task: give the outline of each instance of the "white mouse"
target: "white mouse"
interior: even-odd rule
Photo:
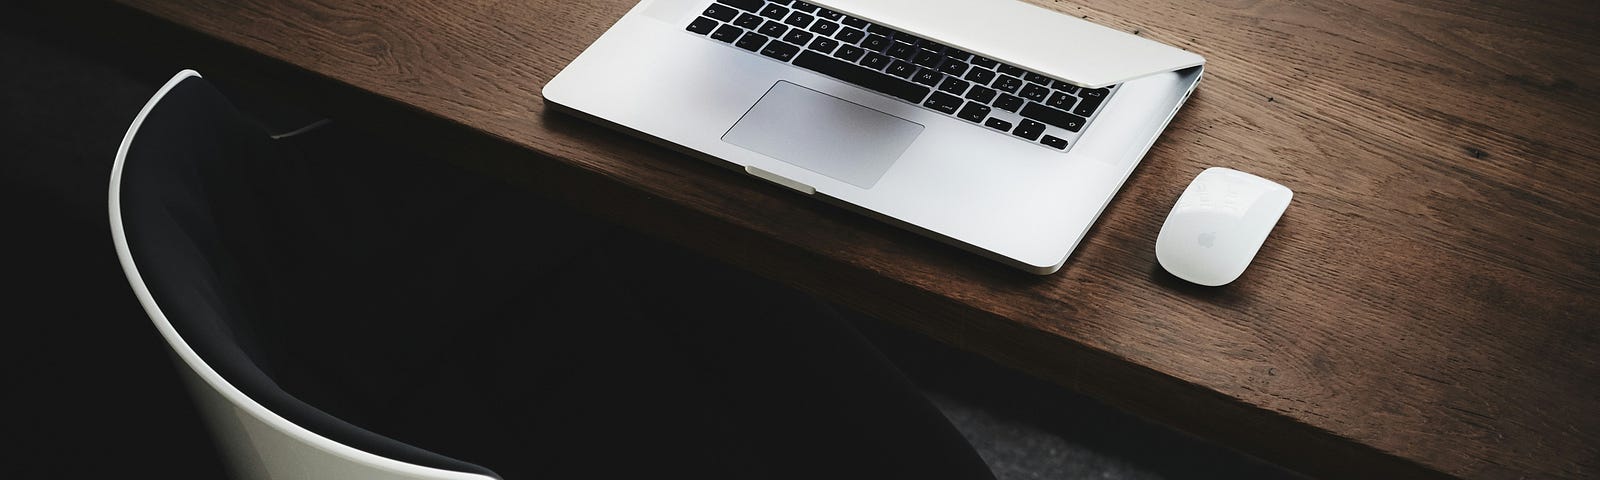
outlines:
[[[1251,174],[1220,167],[1211,167],[1199,174],[1180,196],[1162,227],[1156,242],[1157,260],[1167,271],[1182,279],[1205,286],[1221,286],[1236,280],[1250,263],[1290,202],[1293,192],[1284,186]]]

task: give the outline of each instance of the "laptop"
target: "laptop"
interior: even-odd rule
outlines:
[[[841,206],[1039,275],[1057,272],[1201,78],[1204,60],[1199,55],[1016,0],[642,0],[546,85],[542,93],[550,106],[657,142],[776,185]]]

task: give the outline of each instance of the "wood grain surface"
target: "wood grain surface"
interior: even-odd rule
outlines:
[[[1600,472],[1600,126],[1600,3],[1590,1],[1213,1],[1117,0],[1039,1],[1050,8],[1201,53],[1209,60],[1207,78],[1059,274],[1031,276],[545,108],[538,89],[633,5],[632,1],[116,0],[150,16],[140,21],[185,31],[248,59],[196,56],[196,66],[250,75],[251,68],[306,79],[293,85],[331,111],[446,146],[455,160],[551,196],[1102,398],[1115,405],[1313,475],[1340,477],[1595,478]],[[1277,180],[1298,193],[1278,228],[1240,281],[1222,288],[1191,287],[1160,270],[1152,246],[1167,211],[1188,181],[1207,166],[1233,167]]]

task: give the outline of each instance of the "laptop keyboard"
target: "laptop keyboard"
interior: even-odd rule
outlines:
[[[1057,150],[1069,150],[1116,87],[1084,89],[1029,71],[798,0],[716,0],[687,26],[687,30],[756,54],[784,62],[979,125]]]

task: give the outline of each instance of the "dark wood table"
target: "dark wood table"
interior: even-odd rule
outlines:
[[[1038,1],[1050,8],[1201,53],[1209,59],[1207,78],[1060,273],[1043,278],[1030,275],[546,109],[540,87],[631,6],[633,1],[120,0],[100,6],[134,43],[169,36],[163,52],[188,57],[201,70],[286,86],[298,99],[438,150],[462,164],[1001,361],[1143,415],[1313,475],[1341,477],[1595,478],[1600,472],[1600,163],[1600,5],[1594,1],[1192,2],[1125,0]],[[1238,168],[1281,181],[1298,195],[1244,278],[1224,288],[1194,288],[1163,272],[1154,259],[1153,241],[1168,209],[1192,176],[1210,165]]]

